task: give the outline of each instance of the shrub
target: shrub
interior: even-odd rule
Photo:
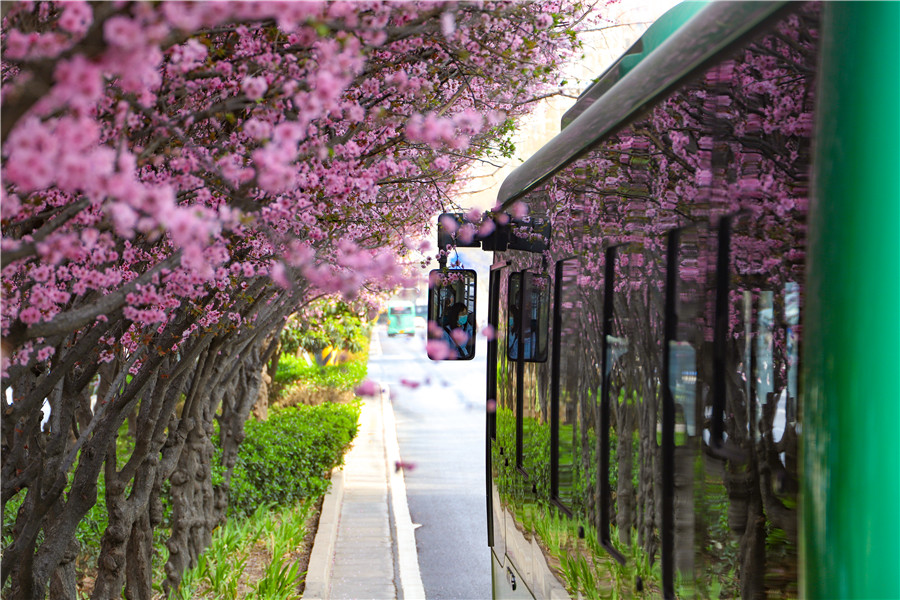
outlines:
[[[337,365],[320,366],[308,363],[301,358],[291,355],[283,354],[280,358],[272,389],[271,403],[281,406],[300,404],[316,405],[329,400],[343,402],[355,397],[353,390],[366,378],[368,355],[364,354],[356,357],[351,361]]]
[[[364,307],[351,304],[331,298],[322,298],[311,303],[290,318],[281,332],[282,351],[286,353],[296,353],[300,348],[316,356],[328,347],[346,350],[353,353],[361,352],[366,346],[370,331],[370,327],[363,317]]]
[[[294,406],[273,410],[267,421],[248,421],[245,427],[246,437],[241,445],[233,473],[229,495],[229,511],[231,515],[243,516],[252,513],[259,505],[270,504],[286,507],[312,496],[323,494],[328,488],[327,474],[335,466],[341,463],[344,450],[354,437],[358,428],[359,404],[345,404],[325,403],[317,406]]]

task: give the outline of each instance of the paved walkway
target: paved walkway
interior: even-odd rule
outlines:
[[[366,399],[361,411],[359,433],[345,459],[345,466],[332,472],[332,489],[326,497],[308,569],[304,598],[322,600],[400,599],[405,600],[424,599],[424,590],[419,571],[414,532],[409,512],[402,471],[393,468],[400,459],[393,411],[388,390],[383,388],[379,396]]]

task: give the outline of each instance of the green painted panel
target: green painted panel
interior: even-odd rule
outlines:
[[[642,47],[641,52],[626,55],[620,60],[620,77],[625,75],[667,39],[685,23],[702,9],[709,2],[705,1],[690,1],[679,3],[657,19],[644,33],[640,39]]]
[[[825,2],[823,28],[813,198],[810,209],[810,247],[804,346],[803,451],[804,467],[801,596],[812,598],[900,598],[900,379],[900,160],[900,4],[893,2]]]

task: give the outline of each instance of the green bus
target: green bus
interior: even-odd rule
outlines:
[[[405,301],[391,301],[388,305],[387,313],[388,319],[387,330],[388,336],[404,335],[415,336],[415,307],[413,302]]]

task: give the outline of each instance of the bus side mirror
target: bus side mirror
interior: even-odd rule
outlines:
[[[429,358],[433,360],[472,360],[475,355],[475,340],[476,274],[475,270],[453,269],[442,270],[438,269],[429,272],[428,314],[427,343],[426,347]]]

